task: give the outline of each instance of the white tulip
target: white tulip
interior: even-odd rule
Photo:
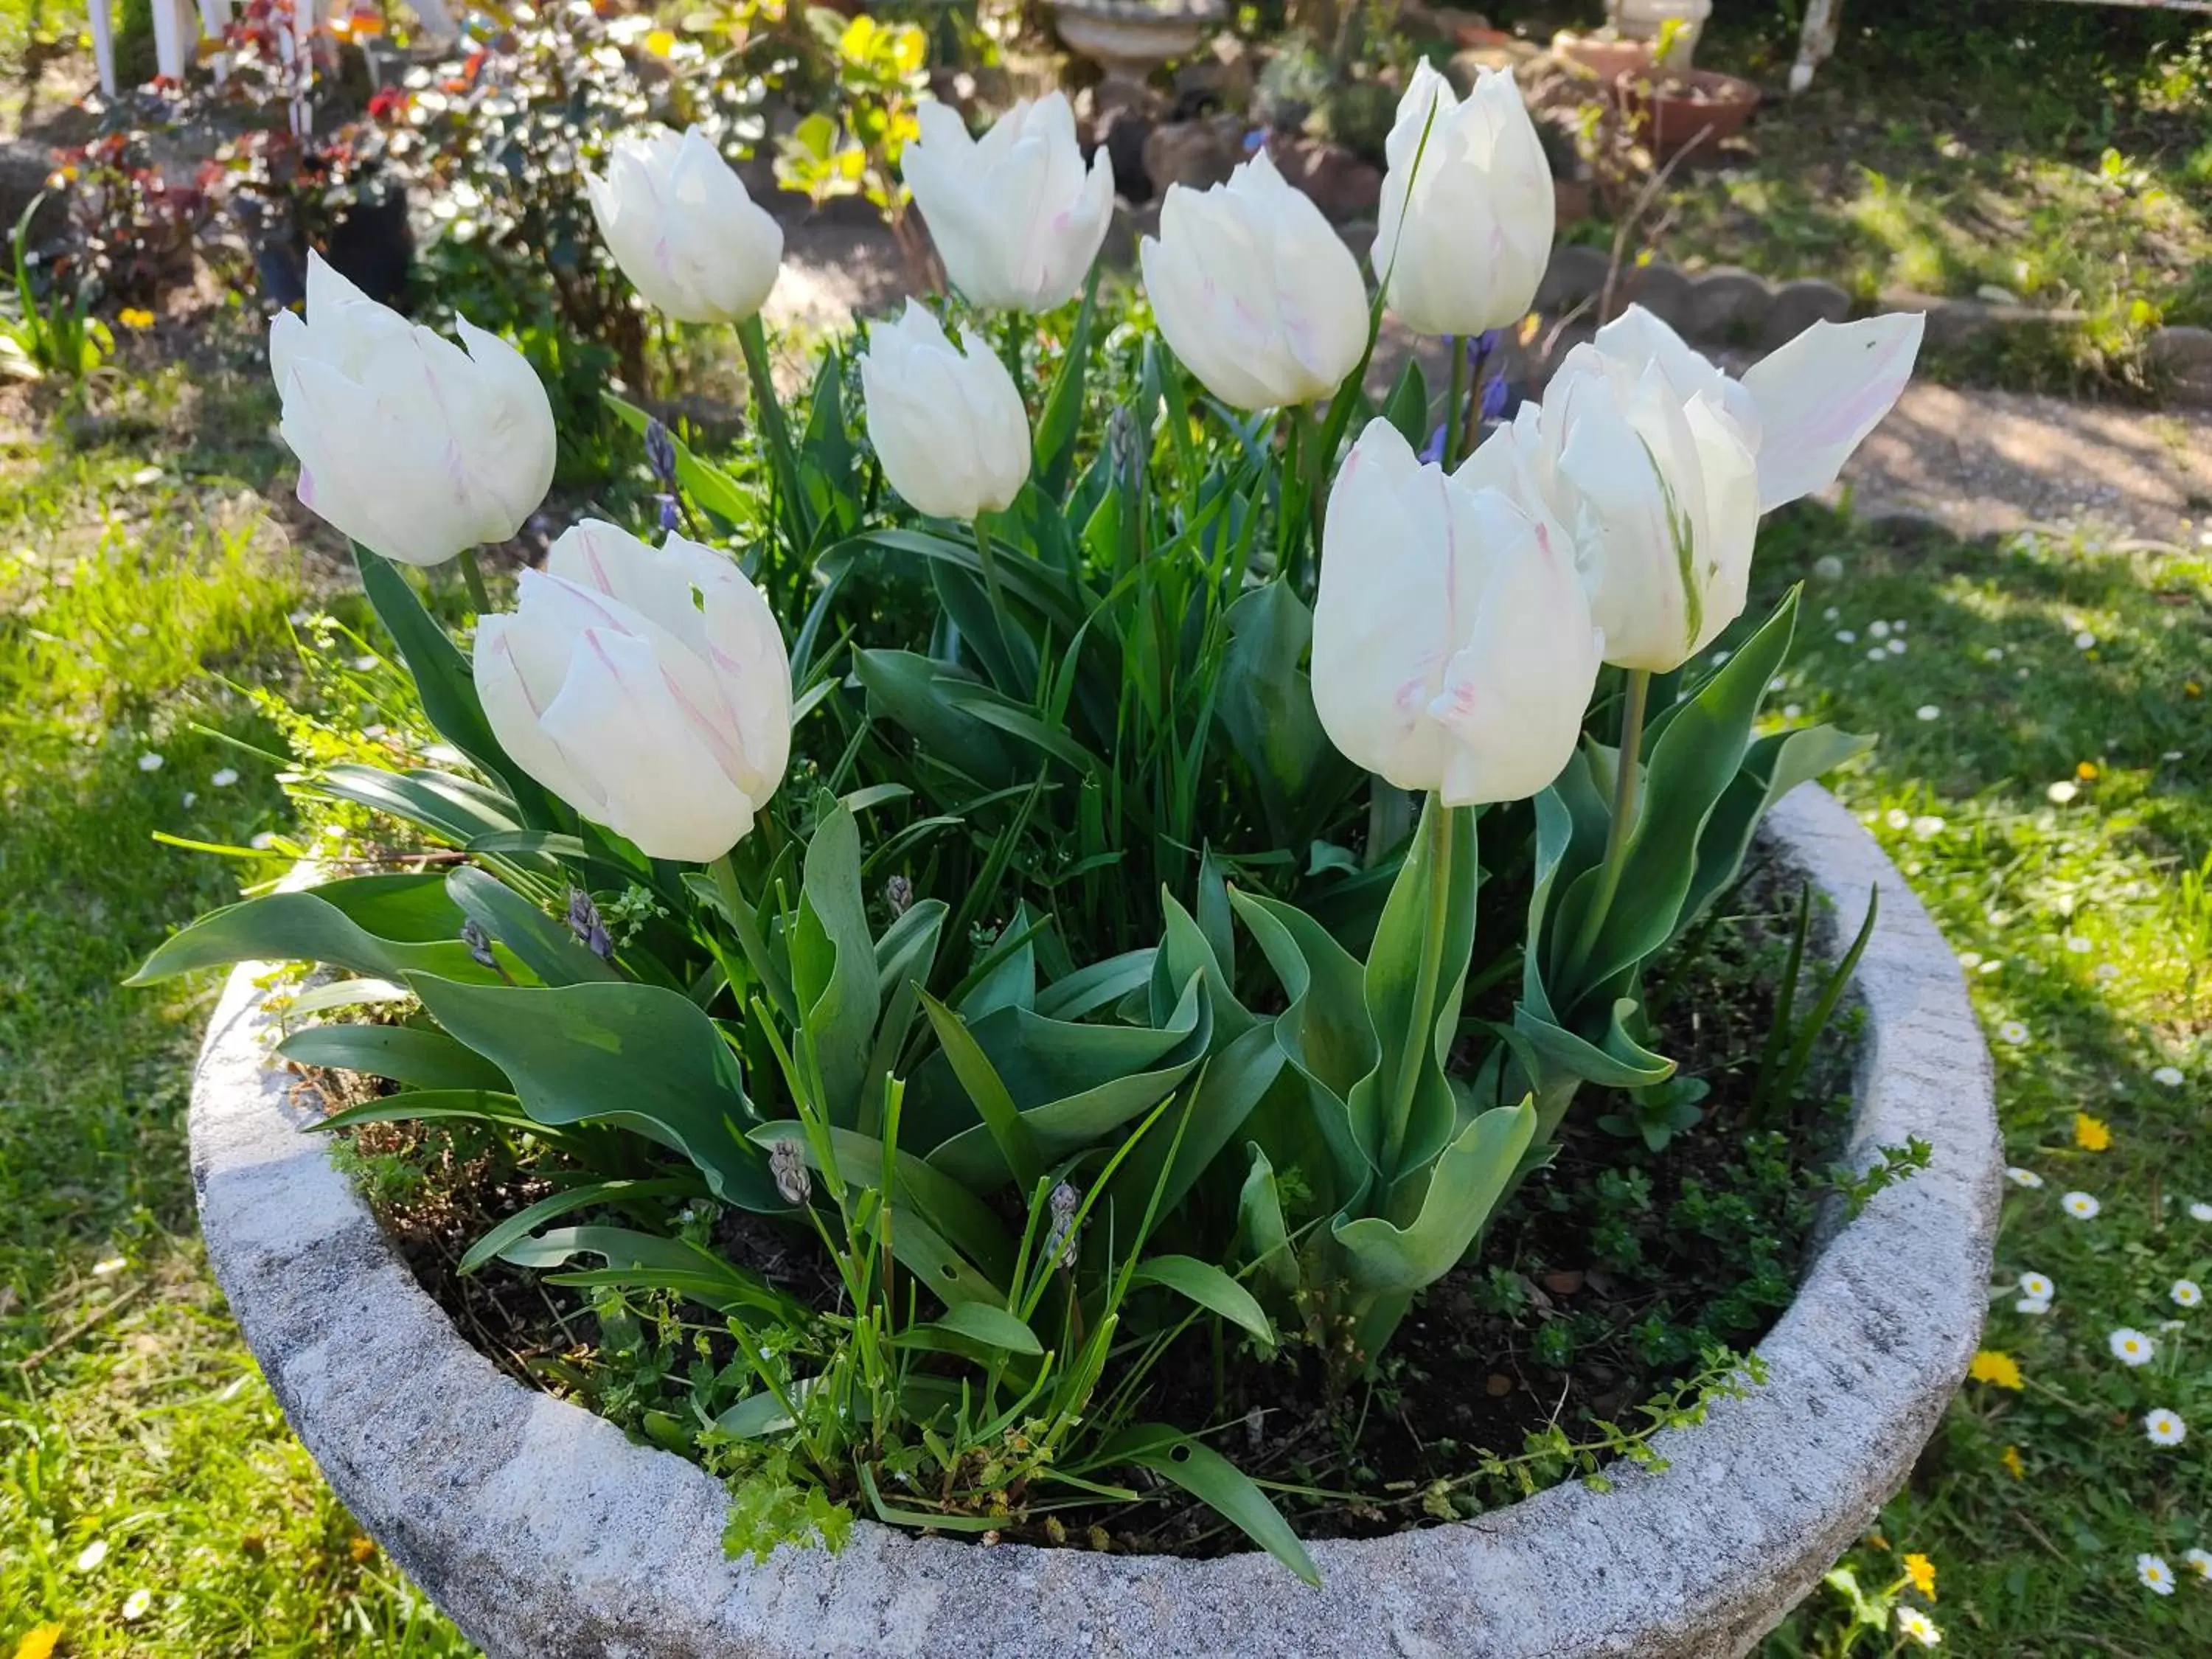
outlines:
[[[891,487],[919,512],[933,516],[965,520],[1011,505],[1029,476],[1031,459],[1030,434],[1023,401],[1006,368],[973,329],[963,327],[957,349],[933,313],[909,298],[902,318],[873,324],[860,364],[867,432]]]
[[[602,234],[621,270],[647,302],[677,321],[743,323],[758,313],[776,283],[783,248],[782,230],[772,216],[751,200],[741,180],[708,140],[694,127],[680,137],[663,126],[617,142],[605,177],[586,174],[587,197]]]
[[[971,138],[958,112],[938,101],[923,102],[916,113],[921,134],[902,152],[901,168],[953,286],[975,307],[1033,313],[1053,310],[1079,294],[1109,225],[1115,200],[1110,161],[1102,146],[1085,174],[1069,100],[1057,90],[1036,103],[1020,100],[979,139]]]
[[[727,556],[672,533],[658,550],[611,524],[586,520],[556,540],[543,570],[521,573],[518,610],[479,621],[474,669],[477,689],[493,731],[511,759],[585,817],[616,831],[650,857],[707,863],[750,833],[756,814],[779,786],[788,762],[793,696],[787,653],[767,601]]]
[[[1358,366],[1368,342],[1369,306],[1357,260],[1310,198],[1285,182],[1263,149],[1235,170],[1228,182],[1200,192],[1171,184],[1162,207],[1158,237],[1144,239],[1139,249],[1144,283],[1161,333],[1181,360],[1221,402],[1244,410],[1304,404],[1329,398]]]
[[[554,476],[556,433],[550,400],[528,362],[509,343],[457,318],[463,348],[368,298],[317,255],[311,255],[306,284],[306,316],[282,311],[273,319],[268,352],[282,406],[280,433],[301,465],[297,498],[309,509],[374,553],[409,565],[434,566],[477,544],[509,540],[542,501]]]
[[[1908,380],[1923,330],[1918,314],[1893,314],[1844,325],[1817,325],[1735,381],[1687,345],[1657,317],[1635,306],[1564,360],[1537,406],[1524,404],[1513,424],[1489,438],[1462,468],[1468,482],[1543,502],[1572,537],[1612,664],[1665,672],[1705,648],[1744,608],[1759,514],[1832,482],[1844,460],[1894,403]]]
[[[1418,64],[1385,144],[1389,169],[1382,189],[1373,263],[1377,273],[1388,273],[1387,305],[1410,328],[1419,334],[1470,336],[1516,322],[1528,312],[1544,274],[1554,232],[1555,198],[1550,167],[1512,73],[1504,70],[1482,70],[1465,101],[1458,100],[1448,81],[1424,60]]]
[[[1449,806],[1528,798],[1550,785],[1574,753],[1603,650],[1566,536],[1544,512],[1420,462],[1394,425],[1376,418],[1355,444],[1335,482],[1328,505],[1312,645],[1312,684],[1318,714],[1330,738],[1346,757],[1401,787],[1433,792]]]

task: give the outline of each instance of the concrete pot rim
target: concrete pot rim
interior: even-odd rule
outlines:
[[[471,1348],[419,1286],[290,1097],[286,1078],[264,1066],[270,1024],[251,963],[234,972],[217,1007],[196,1073],[190,1118],[193,1170],[211,1264],[287,1415],[342,1500],[433,1600],[492,1654],[512,1656],[1135,1655],[1596,1656],[1646,1659],[1741,1654],[1812,1587],[1903,1481],[1968,1365],[1984,1316],[2002,1165],[1984,1048],[1954,956],[1892,865],[1833,798],[1808,785],[1777,805],[1764,842],[1854,920],[1878,888],[1881,918],[1856,976],[1865,1020],[1849,1158],[1856,1167],[1916,1133],[1934,1146],[1933,1165],[1834,1230],[1765,1344],[1769,1385],[1658,1441],[1666,1473],[1624,1472],[1604,1495],[1572,1483],[1472,1521],[1383,1538],[1316,1543],[1325,1587],[1311,1590],[1256,1552],[1201,1562],[916,1538],[863,1521],[842,1554],[785,1548],[763,1565],[724,1559],[721,1485],[679,1456],[633,1443],[603,1419],[514,1383]]]

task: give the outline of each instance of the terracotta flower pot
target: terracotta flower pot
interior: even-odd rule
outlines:
[[[1589,71],[1610,94],[1624,75],[1650,75],[1654,60],[1653,48],[1649,41],[1613,39],[1563,30],[1553,35],[1551,50],[1555,58]]]
[[[1647,70],[1622,74],[1614,82],[1615,99],[1656,156],[1663,161],[1684,151],[1700,153],[1714,149],[1741,129],[1760,100],[1758,86],[1741,78],[1711,70],[1693,70],[1656,78]]]

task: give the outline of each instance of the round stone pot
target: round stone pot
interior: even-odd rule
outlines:
[[[249,965],[234,975],[213,1019],[194,1084],[190,1136],[203,1224],[213,1267],[283,1409],[340,1498],[404,1569],[469,1635],[501,1659],[823,1659],[881,1656],[1216,1659],[1255,1656],[1686,1659],[1741,1655],[1812,1588],[1905,1479],[1969,1363],[1984,1315],[2002,1171],[1987,1059],[1953,955],[1892,866],[1833,799],[1808,785],[1779,804],[1765,845],[1816,883],[1850,925],[1878,888],[1881,920],[1856,977],[1864,1021],[1849,1155],[1856,1167],[1915,1134],[1932,1144],[1933,1164],[1846,1221],[1832,1214],[1795,1302],[1762,1345],[1769,1383],[1655,1443],[1672,1466],[1658,1474],[1622,1469],[1607,1493],[1571,1483],[1469,1522],[1312,1548],[1326,1584],[1309,1589],[1261,1553],[1197,1561],[925,1539],[860,1521],[842,1553],[786,1547],[763,1566],[724,1558],[722,1487],[686,1460],[632,1443],[606,1420],[511,1382],[466,1343],[415,1281],[294,1101],[286,1073],[265,1064],[270,1025]]]

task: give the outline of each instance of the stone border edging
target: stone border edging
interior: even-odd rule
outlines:
[[[631,1443],[609,1422],[509,1380],[464,1340],[410,1273],[292,1099],[288,1074],[264,1065],[270,1025],[251,963],[232,974],[195,1071],[190,1121],[193,1174],[210,1261],[283,1409],[342,1500],[422,1588],[492,1656],[652,1659],[1075,1655],[1166,1659],[1345,1655],[1364,1659],[1711,1659],[1741,1654],[1808,1590],[1904,1480],[1967,1366],[1984,1315],[2002,1176],[1987,1055],[1953,954],[1896,870],[1841,805],[1808,785],[1778,805],[1765,844],[1816,882],[1849,921],[1878,887],[1882,915],[1856,981],[1867,1018],[1849,1158],[1855,1167],[1915,1133],[1933,1144],[1931,1168],[1877,1197],[1822,1245],[1793,1304],[1762,1345],[1769,1385],[1655,1443],[1672,1468],[1620,1473],[1609,1494],[1571,1483],[1474,1521],[1373,1540],[1316,1544],[1325,1588],[1309,1589],[1257,1553],[1199,1561],[921,1539],[862,1521],[842,1554],[786,1548],[757,1567],[723,1557],[721,1486],[684,1459]]]

